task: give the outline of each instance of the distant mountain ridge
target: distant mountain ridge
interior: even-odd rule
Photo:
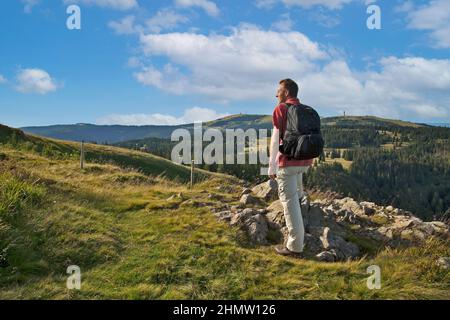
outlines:
[[[189,129],[193,129],[193,124],[171,125],[152,125],[136,126],[114,125],[101,125],[78,123],[80,124],[41,126],[26,127],[20,128],[25,132],[47,137],[65,140],[78,141],[87,141],[99,143],[115,143],[146,138],[163,138],[168,139],[173,131],[180,128]],[[203,123],[203,127],[207,128],[228,129],[241,129],[246,130],[250,128],[259,129],[272,129],[272,117],[268,115],[260,115],[238,114]],[[322,119],[322,125],[335,125],[344,126],[349,125],[372,126],[383,126],[422,127],[427,125],[398,120],[387,119],[370,116],[348,116],[344,117],[330,117]]]
[[[435,126],[445,127],[449,127],[450,129],[450,123],[428,123],[428,125]]]

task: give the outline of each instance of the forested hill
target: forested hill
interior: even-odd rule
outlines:
[[[179,128],[193,129],[193,124],[186,124],[174,126],[164,125],[131,126],[115,125],[73,124],[70,125],[57,125],[37,127],[25,127],[21,129],[26,132],[52,138],[75,141],[88,141],[103,144],[107,143],[110,144],[114,143],[147,138],[161,138],[168,139],[173,131]],[[242,129],[246,130],[250,128],[257,129],[272,129],[272,121],[271,116],[263,115],[254,115],[238,114],[207,122],[202,125],[206,128],[229,129]],[[323,118],[321,123],[325,126],[364,126],[377,127],[381,126],[416,127],[423,127],[424,125],[397,120],[384,119],[370,116],[358,117],[349,116],[347,117],[339,117]]]
[[[322,190],[329,190],[361,200],[368,200],[409,210],[426,220],[450,218],[450,128],[431,126],[407,122],[369,117],[339,117],[323,119],[322,132],[326,142],[325,152],[316,162],[306,177],[306,183],[309,188]],[[266,165],[238,165],[214,164],[203,166],[206,170],[228,173],[249,181],[260,182],[266,178],[258,173]],[[170,159],[172,149],[176,143],[166,139],[150,138],[119,143],[121,147],[138,148]]]

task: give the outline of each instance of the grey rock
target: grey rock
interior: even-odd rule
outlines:
[[[252,213],[247,211],[247,212],[243,213],[245,212],[241,211],[233,215],[231,221],[230,220],[230,225],[233,226],[238,225],[236,226],[242,227],[246,222],[252,215]]]
[[[439,257],[441,258],[437,259],[436,263],[440,269],[449,270],[450,268],[450,257]]]
[[[240,210],[241,209],[245,208],[245,207],[241,202],[240,204],[231,206],[231,210],[232,212],[236,212]]]
[[[357,202],[353,199],[348,197],[345,198],[336,200],[333,202],[336,204],[342,209],[348,210],[357,215],[365,215],[364,212],[363,207]]]
[[[358,246],[350,242],[345,241],[343,238],[336,234],[327,227],[325,227],[321,236],[320,235],[320,239],[325,250],[329,250],[334,249],[336,256],[337,260],[346,260],[351,259],[357,257],[360,253]]]
[[[256,186],[251,190],[255,196],[262,199],[266,201],[276,200],[278,197],[278,185],[276,181],[276,180],[271,179],[267,181]]]
[[[305,214],[302,213],[305,225],[310,228],[313,227],[323,227],[325,223],[325,214],[319,204],[312,203],[309,208],[308,212],[304,213]]]
[[[219,221],[223,221],[230,222],[232,218],[233,215],[231,211],[222,211],[214,214],[218,219]]]
[[[241,212],[245,215],[249,215],[249,216],[258,214],[259,213],[258,210],[251,208],[246,208]]]
[[[263,215],[259,214],[252,216],[246,221],[245,225],[249,236],[252,242],[259,244],[266,244],[268,243],[267,239],[267,235],[269,230],[267,223]]]
[[[286,225],[284,216],[284,212],[283,207],[280,200],[276,200],[278,201],[273,202],[267,209],[268,212],[266,216],[268,220],[276,223],[282,226],[283,227]]]
[[[306,252],[312,254],[310,255],[315,255],[323,251],[324,251],[322,244],[320,240],[320,232],[318,233],[314,232],[314,228],[312,231],[313,234],[307,233],[305,233],[304,246],[305,253]]]
[[[335,250],[331,250],[329,251],[324,251],[316,255],[316,257],[319,261],[328,262],[335,262],[337,257],[335,252],[333,251]]]
[[[247,205],[254,205],[259,204],[259,200],[250,194],[245,194],[241,197],[240,201],[242,204]]]

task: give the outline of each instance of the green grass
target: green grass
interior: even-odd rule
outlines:
[[[176,164],[169,160],[150,154],[117,147],[85,143],[85,158],[87,162],[106,163],[120,166],[121,168],[135,170],[146,175],[164,177],[171,180],[181,182],[188,182],[190,179],[190,167]],[[29,152],[57,160],[78,160],[80,152],[80,143],[65,141],[25,134],[20,130],[7,127],[0,124],[0,141],[5,147],[9,147],[17,150]],[[196,168],[195,178],[197,182],[207,179],[223,176],[219,173],[214,173]]]
[[[158,174],[147,174],[137,168],[111,163],[89,163],[80,171],[78,159],[56,157],[5,145],[0,145],[0,184],[5,192],[1,193],[0,249],[3,261],[0,265],[0,299],[419,299],[450,299],[449,273],[436,267],[435,260],[440,256],[450,256],[450,246],[446,243],[430,240],[424,247],[401,250],[375,250],[371,243],[364,243],[368,255],[357,261],[330,264],[284,257],[275,254],[272,246],[251,246],[240,231],[216,220],[211,211],[211,207],[235,203],[242,189],[235,178],[222,175],[212,175],[196,184],[191,190],[183,181]],[[80,291],[66,290],[66,267],[77,264],[82,270],[82,286]],[[366,268],[374,263],[382,269],[382,289],[368,290]],[[217,186],[232,185],[233,192],[219,192]],[[216,194],[223,200],[213,201],[207,197],[211,193]],[[169,197],[180,193],[182,197],[167,201]],[[130,158],[139,155],[129,152]],[[91,150],[102,147],[93,145]]]

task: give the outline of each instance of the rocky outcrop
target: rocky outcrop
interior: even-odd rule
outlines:
[[[450,240],[449,226],[441,221],[424,222],[407,211],[390,206],[384,207],[371,202],[358,202],[351,198],[324,198],[310,201],[307,195],[301,199],[301,208],[305,229],[305,254],[321,261],[330,262],[343,261],[360,257],[364,252],[357,243],[373,243],[377,248],[385,246],[394,247],[419,245],[432,236]],[[230,210],[226,210],[215,213],[218,219],[238,227],[246,232],[251,242],[256,245],[264,245],[286,241],[288,233],[284,216],[283,207],[279,200],[271,201],[276,198],[277,188],[268,182],[249,189],[244,189],[241,195],[240,204],[232,206]],[[273,238],[273,233],[281,235]]]
[[[252,193],[257,197],[262,199],[266,201],[272,201],[277,199],[278,197],[278,185],[276,181],[271,179],[266,182],[260,184],[251,189]]]
[[[251,194],[246,193],[248,194],[243,194],[241,198],[240,197],[240,201],[243,205],[247,206],[248,205],[256,205],[260,204],[260,203],[259,199],[255,197]]]

